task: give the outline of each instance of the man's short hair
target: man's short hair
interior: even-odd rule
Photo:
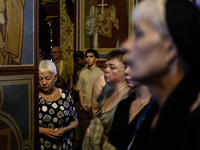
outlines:
[[[99,58],[99,54],[96,50],[92,49],[88,49],[85,53],[86,56],[88,52],[89,53],[93,53],[96,58]]]

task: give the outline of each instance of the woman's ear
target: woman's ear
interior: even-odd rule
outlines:
[[[173,42],[170,47],[169,55],[168,56],[170,60],[173,60],[178,57],[178,50],[175,44]]]
[[[166,52],[167,58],[167,62],[170,63],[172,62],[179,56],[177,47],[176,46],[172,40],[170,40],[172,39],[168,40],[166,44],[167,48],[167,54]]]
[[[54,80],[54,82],[56,82],[58,77],[58,74],[56,74]]]

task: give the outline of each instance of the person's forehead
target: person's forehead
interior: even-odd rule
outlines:
[[[59,51],[59,49],[57,48],[53,48],[52,51]]]
[[[87,53],[87,56],[94,56],[94,53],[89,53],[91,52]]]
[[[108,60],[105,62],[105,64],[110,65],[116,65],[117,63],[121,63],[121,61],[119,59],[115,58]]]
[[[43,72],[39,71],[39,76],[51,76],[51,75],[49,71],[45,71]]]

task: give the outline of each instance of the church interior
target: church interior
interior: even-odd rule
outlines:
[[[2,18],[0,26],[0,90],[0,149],[9,150],[13,149],[18,150],[26,149],[32,150],[38,149],[39,146],[38,141],[39,136],[38,121],[38,97],[39,93],[38,86],[39,76],[38,65],[41,60],[40,55],[43,54],[42,59],[52,60],[52,47],[59,46],[62,50],[62,59],[68,63],[68,70],[72,75],[76,74],[76,68],[75,61],[73,57],[74,52],[78,51],[82,51],[85,53],[87,49],[91,48],[89,42],[89,36],[85,34],[83,21],[85,16],[88,12],[87,8],[90,0],[83,1],[81,0],[26,0],[0,0],[0,14]],[[106,47],[97,47],[93,48],[99,51],[99,59],[97,62],[97,66],[103,70],[105,61],[105,54],[114,48]],[[75,129],[71,133],[74,149],[79,149],[84,135],[80,135],[80,125]],[[80,106],[79,101],[76,100],[77,94],[73,89],[69,89],[72,91],[71,95],[73,99],[78,113]],[[132,2],[126,1],[126,7],[132,6]],[[104,0],[99,2],[103,6],[99,6],[102,10],[104,7]],[[11,27],[10,32],[6,28],[9,23]],[[17,50],[10,51],[6,51],[10,47]],[[75,85],[75,79],[73,79],[73,85]],[[84,36],[88,39],[84,40]],[[7,39],[11,39],[9,43]]]
[[[143,0],[121,0],[121,5],[114,6],[116,0],[105,1],[107,0],[81,0],[0,0],[0,150],[35,150],[39,149],[39,143],[38,106],[39,84],[39,64],[41,59],[53,61],[52,55],[52,50],[55,46],[62,48],[62,60],[68,64],[68,71],[72,78],[69,77],[68,82],[71,86],[66,88],[72,96],[77,113],[79,115],[80,101],[77,95],[77,91],[73,89],[76,84],[76,76],[78,68],[76,60],[73,56],[75,52],[80,51],[86,52],[88,49],[92,48],[99,52],[99,58],[96,64],[102,71],[104,70],[105,56],[108,52],[117,47],[132,33],[131,14],[132,8]],[[86,29],[86,21],[91,15],[92,11],[91,6],[98,6],[97,13],[105,11],[111,14],[111,4],[116,10],[116,6],[120,7],[120,12],[114,15],[122,15],[122,20],[116,19],[109,24],[102,20],[105,26],[98,22],[99,30],[99,39],[95,39],[91,32]],[[80,133],[81,128],[79,125],[71,133],[72,141],[74,150],[80,150],[84,135]],[[5,30],[5,26],[9,24],[10,29]],[[106,42],[111,45],[115,46],[107,46]],[[15,50],[5,50],[10,48]],[[117,35],[119,34],[121,38]]]

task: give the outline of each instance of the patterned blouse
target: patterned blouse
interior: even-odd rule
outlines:
[[[74,107],[73,101],[69,93],[65,90],[61,90],[61,97],[56,101],[48,101],[43,98],[39,95],[39,127],[48,128],[50,128],[56,130],[60,128],[68,126],[72,120],[74,120],[77,116],[77,114],[75,110],[75,105]],[[55,150],[53,149],[60,150],[71,150],[72,148],[72,143],[71,139],[70,132],[68,132],[64,134],[62,138],[57,140],[49,138],[41,134],[39,136],[39,145],[41,150]]]

